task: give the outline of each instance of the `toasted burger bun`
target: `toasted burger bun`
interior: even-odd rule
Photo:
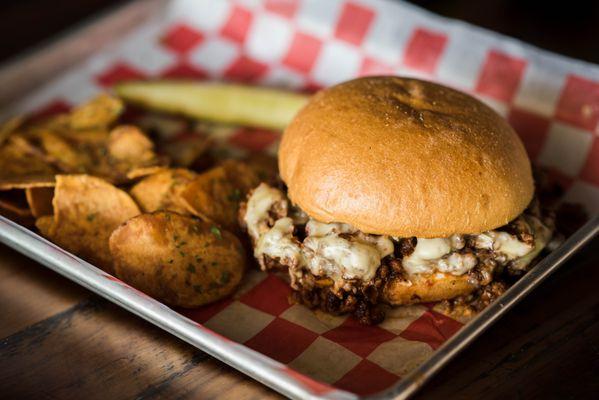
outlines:
[[[425,302],[433,302],[470,294],[477,288],[468,282],[468,275],[456,276],[448,274],[437,273],[435,274],[418,275],[410,278],[411,284],[406,284],[406,282],[397,280],[392,280],[388,282],[383,291],[383,301],[392,305],[401,305]]]
[[[468,95],[434,83],[398,77],[367,77],[346,82],[317,93],[299,113],[284,132],[279,152],[280,175],[287,185],[290,198],[310,216],[324,222],[345,222],[367,233],[407,237],[445,237],[454,234],[478,233],[501,226],[519,215],[531,201],[534,189],[530,163],[521,141],[505,120],[484,104]]]

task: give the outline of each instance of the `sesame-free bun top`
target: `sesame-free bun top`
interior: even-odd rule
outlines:
[[[279,151],[280,176],[287,185],[290,199],[309,215],[319,221],[348,223],[365,232],[403,237],[444,237],[454,234],[477,233],[502,226],[520,214],[532,199],[534,187],[530,163],[521,141],[505,120],[487,106],[467,94],[430,82],[398,77],[382,76],[355,79],[318,92],[296,116],[284,132]]]

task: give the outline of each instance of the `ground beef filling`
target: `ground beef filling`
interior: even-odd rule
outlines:
[[[263,270],[287,269],[294,292],[293,301],[334,314],[352,314],[363,324],[376,324],[384,318],[381,295],[386,284],[392,280],[409,281],[413,275],[443,273],[458,276],[467,274],[469,282],[478,288],[471,296],[446,304],[454,310],[468,303],[472,309],[482,309],[508,287],[502,281],[504,276],[518,276],[529,269],[532,261],[552,235],[552,217],[543,214],[536,199],[523,214],[503,227],[476,235],[454,235],[448,238],[427,239],[390,237],[363,233],[349,225],[340,223],[322,223],[310,218],[300,210],[292,206],[283,190],[261,184],[250,195],[240,209],[240,223],[247,229],[254,246],[254,255]]]

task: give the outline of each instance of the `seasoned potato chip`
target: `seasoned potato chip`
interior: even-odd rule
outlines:
[[[107,145],[108,153],[112,159],[116,161],[129,163],[136,166],[146,165],[155,160],[156,156],[154,149],[154,145],[152,141],[136,127],[131,125],[121,125],[112,130],[109,136]]]
[[[53,209],[52,202],[54,194],[54,188],[48,187],[39,187],[35,188],[29,188],[25,189],[26,199],[30,209],[33,216],[37,218],[44,216],[53,215]]]
[[[173,165],[181,167],[189,167],[194,166],[207,151],[211,144],[211,140],[205,136],[195,135],[182,139],[164,144],[161,148],[164,153],[172,160]]]
[[[105,128],[115,122],[124,109],[124,105],[120,99],[105,94],[101,94],[88,102],[78,106],[71,112],[69,120],[71,129],[80,130],[98,128]]]
[[[108,247],[108,239],[113,230],[127,220],[140,213],[139,208],[128,194],[102,179],[86,175],[57,175],[55,191],[53,200],[54,222],[49,238],[58,245],[85,259],[103,269],[111,272],[111,259]]]
[[[133,198],[144,212],[151,212],[159,210],[168,210],[186,214],[187,211],[181,197],[181,193],[187,183],[191,182],[198,174],[186,169],[177,168],[179,169],[168,169],[146,177],[134,186],[130,191]]]
[[[16,116],[3,123],[0,127],[0,145],[14,132],[23,124],[24,118],[20,116]]]
[[[279,173],[278,170],[278,161],[276,157],[262,153],[252,153],[248,158],[244,160],[248,165],[256,174],[260,182],[265,182],[273,184],[277,181]]]
[[[154,150],[154,145],[137,127],[126,125],[116,126],[110,133],[106,146],[100,149],[97,154],[98,162],[91,173],[95,175],[101,176],[115,183],[122,183],[128,181],[127,175],[131,171],[149,167],[160,167],[166,165],[165,160],[158,157]]]
[[[76,148],[66,140],[62,138],[57,134],[50,131],[42,131],[40,134],[41,145],[45,152],[60,169],[62,172],[75,173],[84,173],[90,170],[91,165],[93,165],[91,156],[86,152]]]
[[[43,216],[39,218],[35,221],[35,226],[39,231],[41,235],[47,238],[51,238],[53,236],[54,218],[51,214],[47,216]]]
[[[229,160],[221,165],[199,175],[185,187],[181,194],[186,208],[190,213],[208,221],[213,222],[235,232],[239,230],[237,219],[237,215],[240,201],[244,199],[248,191],[258,185],[259,181],[255,173],[245,164],[239,161]]]
[[[77,145],[84,145],[93,146],[99,148],[103,148],[105,147],[109,137],[109,131],[102,129],[96,129],[92,130],[83,130],[77,131],[69,130],[61,133],[61,136],[68,140]]]
[[[6,190],[16,188],[20,188],[44,186],[53,186],[56,169],[47,163],[43,156],[35,151],[24,138],[12,134],[0,148],[0,190]]]
[[[236,189],[239,189],[244,196],[252,189],[256,187],[261,182],[255,170],[246,163],[238,160],[230,159],[224,161],[220,164],[225,170],[228,179],[232,182]]]
[[[137,167],[127,172],[126,179],[133,180],[151,175],[158,173],[162,171],[168,170],[168,168],[163,166],[152,166],[148,167]]]
[[[212,302],[231,294],[241,280],[245,267],[245,257],[241,243],[233,234],[191,217],[164,211],[160,211],[152,214],[143,214],[129,220],[114,231],[110,237],[110,250],[114,263],[115,273],[119,278],[150,295],[172,305],[192,308]]]

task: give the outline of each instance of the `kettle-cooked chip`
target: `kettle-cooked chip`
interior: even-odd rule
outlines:
[[[44,216],[53,215],[53,209],[52,202],[54,194],[54,188],[50,187],[33,187],[31,188],[26,188],[25,191],[26,199],[30,209],[33,216],[37,218]]]
[[[241,191],[244,195],[259,184],[260,180],[256,171],[251,166],[244,162],[233,159],[229,159],[224,161],[220,164],[225,170],[227,176],[234,186]]]
[[[52,238],[53,234],[52,230],[54,226],[54,218],[51,214],[47,216],[43,216],[39,218],[35,221],[35,225],[37,229],[38,229],[41,235],[47,238]]]
[[[187,183],[193,180],[198,174],[186,169],[178,168],[164,170],[148,176],[143,179],[134,186],[130,191],[133,198],[144,212],[151,212],[159,210],[168,210],[185,214],[187,213],[185,206],[181,198],[181,193]]]
[[[143,214],[129,220],[114,231],[110,238],[110,249],[114,262],[115,273],[119,278],[150,295],[172,305],[191,308],[212,302],[231,294],[241,280],[245,267],[245,257],[241,243],[233,234],[191,217],[165,211],[160,211],[152,214]]]
[[[137,166],[146,165],[155,160],[156,156],[153,142],[138,128],[132,125],[120,125],[113,129],[110,133],[108,140],[107,147],[108,153],[113,160],[120,162],[125,162]]]
[[[23,116],[16,116],[4,122],[0,126],[0,145],[14,132],[23,124],[24,120]]]
[[[195,135],[167,143],[166,143],[161,146],[162,151],[172,160],[173,165],[181,167],[191,167],[196,165],[196,164],[208,150],[212,142],[208,137],[199,135]]]
[[[93,171],[97,175],[106,177],[114,182],[119,183],[128,181],[127,175],[131,171],[149,167],[160,167],[166,165],[165,160],[157,156],[154,150],[154,145],[151,140],[136,127],[128,125],[122,125],[116,127],[110,132],[106,146],[103,153],[99,157],[98,164]]]
[[[93,164],[90,156],[87,152],[77,148],[59,135],[50,131],[41,131],[39,134],[41,145],[45,152],[55,164],[59,167],[62,172],[75,173],[84,173],[90,170]]]
[[[109,135],[109,131],[105,129],[91,129],[89,130],[84,130],[76,131],[70,130],[63,132],[61,132],[61,136],[69,140],[73,143],[77,145],[86,145],[91,147],[100,149],[105,148]]]
[[[17,135],[11,135],[0,148],[0,190],[5,190],[19,188],[46,186],[53,186],[56,169],[45,161],[43,156],[35,151],[24,138]]]
[[[69,120],[71,129],[80,130],[98,128],[105,128],[115,122],[124,109],[124,104],[120,99],[106,94],[101,94],[90,101],[80,105],[71,112]]]
[[[162,171],[168,170],[168,168],[164,166],[152,166],[148,167],[137,167],[127,172],[127,179],[131,180],[135,180],[141,178],[158,173]]]
[[[240,201],[244,199],[248,191],[259,183],[257,176],[247,165],[239,161],[229,160],[221,165],[199,175],[191,182],[187,184],[181,193],[186,208],[190,213],[208,221],[213,222],[235,232],[239,230],[237,219],[237,215]]]
[[[55,191],[53,200],[54,218],[54,223],[48,238],[57,244],[103,269],[111,272],[111,259],[108,244],[109,235],[122,223],[141,212],[131,197],[124,191],[119,189],[102,179],[87,175],[57,175]]]
[[[244,160],[247,164],[256,174],[260,182],[266,182],[270,184],[275,184],[278,178],[279,173],[278,170],[278,161],[276,156],[269,155],[262,153],[254,153]]]

